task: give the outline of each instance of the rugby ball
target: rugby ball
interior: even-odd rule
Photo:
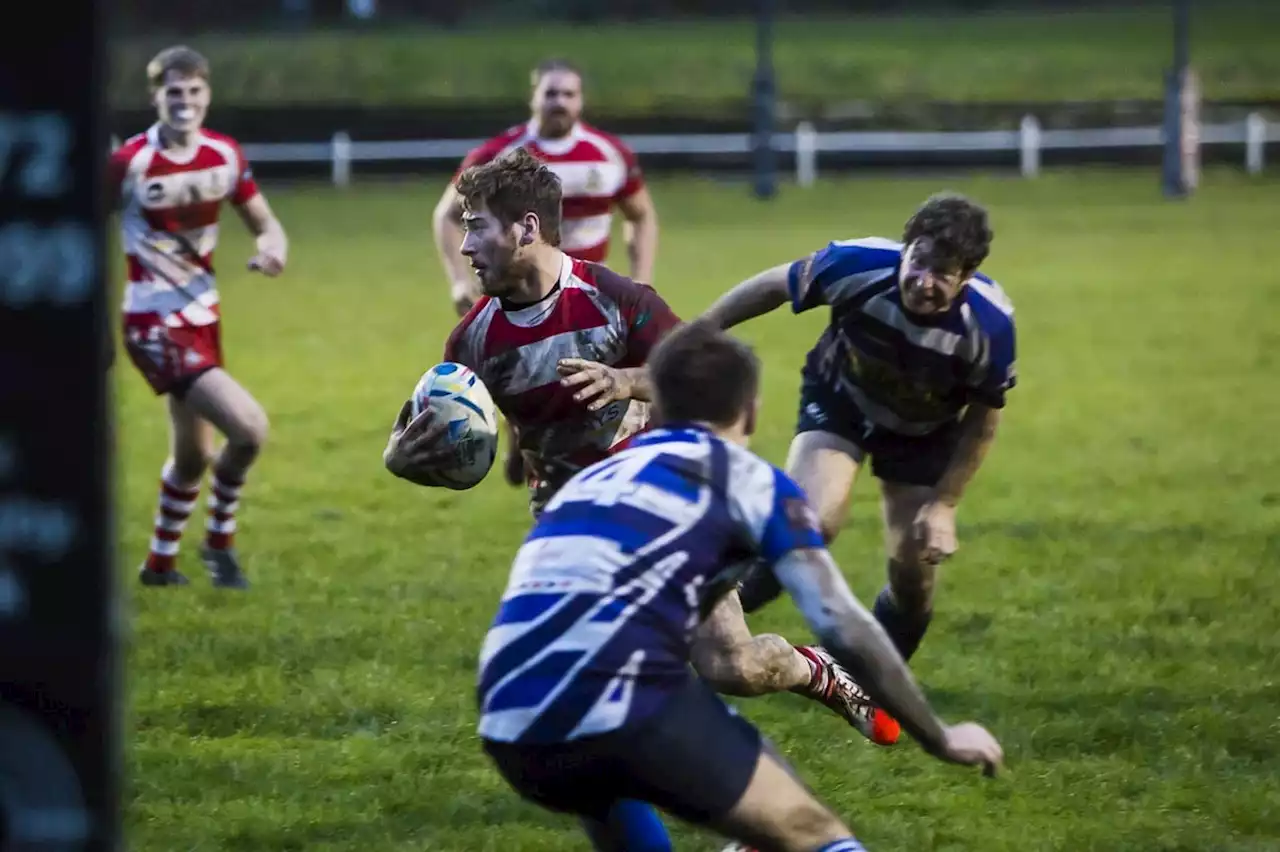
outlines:
[[[452,462],[431,472],[432,484],[456,490],[470,489],[484,479],[494,463],[498,443],[497,410],[489,392],[478,376],[466,366],[452,362],[442,362],[424,373],[415,387],[410,402],[413,417],[429,407],[435,416],[448,423],[448,431],[445,439],[453,450]]]

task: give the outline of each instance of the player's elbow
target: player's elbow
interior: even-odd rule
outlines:
[[[981,404],[975,403],[970,406],[965,418],[968,422],[970,430],[979,438],[985,441],[993,440],[997,432],[1001,418],[1001,410]]]

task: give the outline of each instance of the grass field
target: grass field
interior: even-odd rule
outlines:
[[[1183,204],[1161,202],[1156,174],[1144,171],[1057,172],[1033,183],[1005,177],[831,181],[757,205],[740,186],[703,182],[655,185],[664,227],[656,285],[686,317],[742,276],[840,237],[896,233],[916,202],[943,185],[971,193],[991,206],[997,238],[989,267],[1018,305],[1021,375],[998,443],[961,509],[961,551],[944,571],[935,626],[916,659],[916,670],[946,719],[981,719],[1004,740],[1009,773],[994,782],[932,761],[912,745],[876,751],[819,707],[789,695],[737,702],[796,762],[872,850],[1272,852],[1280,848],[1277,735],[1280,598],[1280,320],[1274,254],[1280,185],[1211,170],[1199,195]],[[195,532],[184,550],[189,589],[139,589],[131,576],[145,549],[166,436],[162,409],[133,372],[117,366],[121,473],[120,550],[130,598],[128,821],[131,850],[582,850],[573,826],[521,804],[489,769],[474,736],[473,678],[476,653],[527,520],[524,498],[494,475],[470,494],[417,489],[384,473],[379,459],[393,416],[421,372],[437,360],[452,319],[427,230],[437,186],[404,185],[270,191],[294,242],[288,277],[269,282],[240,272],[250,243],[232,226],[220,251],[230,367],[271,411],[274,436],[244,495],[240,543],[255,587],[246,595],[211,591],[194,556]],[[766,361],[766,412],[757,450],[780,463],[793,424],[798,363],[823,319],[776,314],[744,328]],[[873,481],[860,482],[846,531],[834,549],[856,592],[869,601],[884,578]],[[800,639],[806,635],[792,606],[779,602],[753,622]],[[678,849],[715,849],[712,841],[681,828]]]
[[[587,28],[490,22],[458,31],[432,30],[410,25],[358,34],[331,32],[245,36],[180,36],[211,58],[216,98],[223,104],[309,103],[467,105],[476,101],[522,107],[527,101],[528,70],[550,52],[564,51],[585,69],[592,102],[616,115],[647,115],[660,110],[713,111],[740,107],[746,100],[755,63],[753,23],[603,24]],[[1172,26],[1168,10],[1157,7],[1144,10],[1076,11],[1054,14],[1017,13],[836,18],[782,21],[776,28],[775,57],[780,99],[804,106],[851,101],[1077,101],[1161,98],[1162,75],[1171,61]],[[1196,5],[1192,59],[1207,99],[1280,99],[1280,11],[1272,4],[1237,1]],[[110,97],[117,106],[146,106],[145,63],[177,35],[119,39],[114,46]]]

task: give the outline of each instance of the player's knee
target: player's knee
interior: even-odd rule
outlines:
[[[835,840],[849,836],[849,831],[838,817],[814,799],[789,808],[783,819],[782,829],[787,841],[795,848],[818,849]]]
[[[269,422],[266,412],[261,406],[256,405],[244,411],[238,419],[232,434],[227,435],[228,441],[236,446],[238,452],[244,455],[256,456],[266,443],[269,432]]]
[[[170,464],[172,480],[179,483],[199,483],[211,461],[211,457],[206,448],[195,446],[175,448]]]

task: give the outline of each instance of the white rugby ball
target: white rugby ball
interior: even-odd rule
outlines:
[[[431,475],[435,485],[456,490],[470,489],[484,479],[494,463],[498,443],[497,410],[489,392],[478,376],[466,366],[452,362],[442,362],[425,372],[414,389],[410,403],[413,416],[430,407],[434,416],[448,422],[448,432],[445,439],[454,451],[453,463],[436,469]]]

